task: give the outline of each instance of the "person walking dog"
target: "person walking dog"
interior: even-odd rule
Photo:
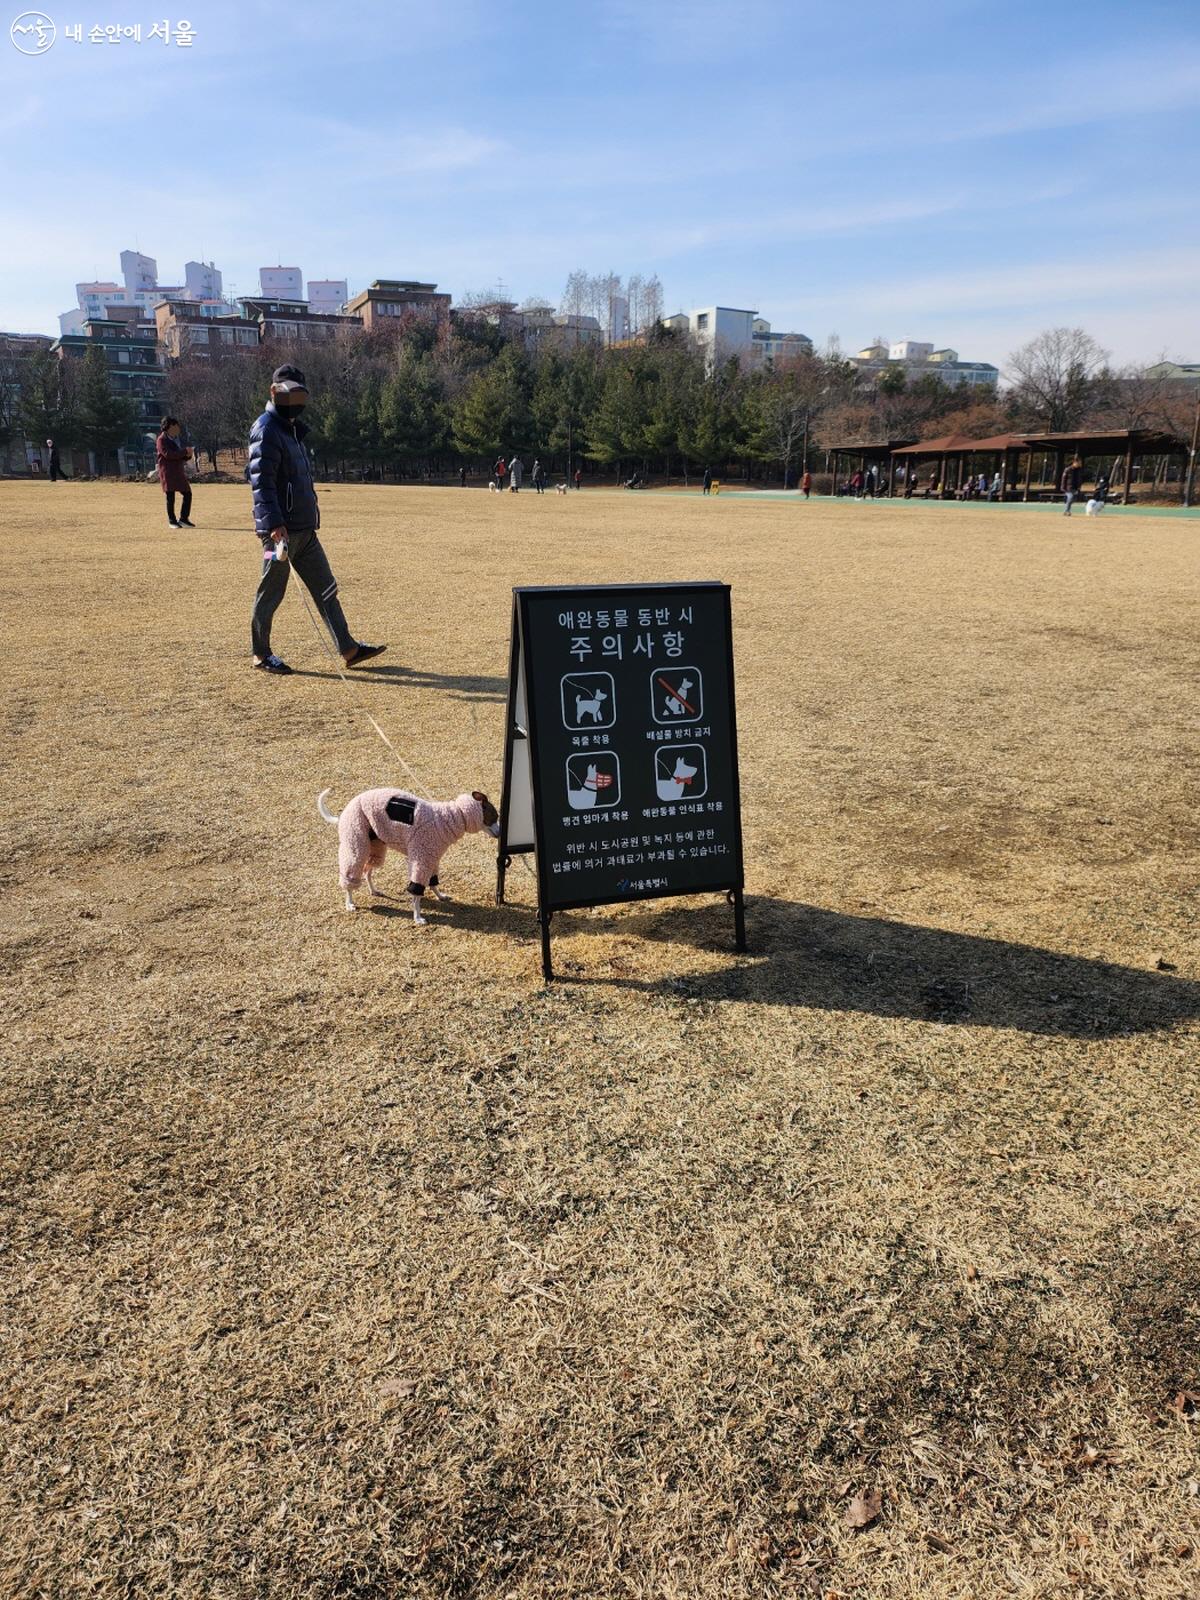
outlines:
[[[353,639],[337,596],[338,587],[317,534],[321,519],[305,439],[308,429],[301,418],[309,394],[301,369],[289,364],[278,367],[272,375],[269,404],[251,428],[248,476],[252,489],[255,526],[263,546],[263,567],[252,613],[251,634],[254,668],[272,674],[288,674],[292,671],[270,648],[271,621],[287,589],[289,569],[293,566],[313,597],[347,667],[357,667],[382,653],[387,646],[363,644]]]
[[[190,518],[192,495],[191,487],[184,465],[192,456],[192,450],[181,442],[179,420],[172,416],[163,416],[156,442],[156,463],[160,485],[166,497],[168,525],[174,528],[194,528]],[[177,519],[175,504],[177,494],[181,496],[179,515]]]

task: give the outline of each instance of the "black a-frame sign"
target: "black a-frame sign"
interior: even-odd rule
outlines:
[[[517,854],[535,854],[544,976],[552,979],[550,927],[554,912],[657,897],[724,892],[734,909],[736,949],[745,950],[744,887],[729,587],[718,583],[514,589],[496,903],[503,903],[506,871]]]

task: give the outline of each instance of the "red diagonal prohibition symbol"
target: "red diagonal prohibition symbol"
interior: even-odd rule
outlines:
[[[666,679],[659,675],[657,681],[668,693],[671,698],[684,707],[692,716],[697,714],[696,709],[687,702],[680,693],[669,684]]]

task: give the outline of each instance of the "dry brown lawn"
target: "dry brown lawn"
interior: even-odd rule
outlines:
[[[5,597],[4,1109],[0,1589],[6,1597],[351,1600],[710,1600],[779,1595],[935,1600],[1082,1595],[1184,1600],[1200,1593],[1200,1234],[1196,520],[1129,517],[1096,522],[1013,508],[778,503],[594,492],[561,497],[332,487],[323,531],[353,627],[391,642],[382,666],[345,689],[291,594],[274,641],[300,673],[269,681],[248,670],[248,610],[258,568],[244,488],[200,489],[195,534],[169,534],[155,487],[0,485]],[[436,794],[498,787],[512,583],[728,579],[734,594],[751,954],[732,956],[728,908],[698,899],[571,915],[557,931],[561,984],[541,986],[528,876],[513,870],[514,906],[493,907],[494,861],[476,838],[447,861],[455,900],[416,932],[398,906],[345,916],[335,884],[335,841],[313,801],[403,777],[362,714],[369,708]],[[846,1513],[877,1494],[879,1516],[855,1530]]]

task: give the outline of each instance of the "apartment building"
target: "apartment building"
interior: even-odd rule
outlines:
[[[866,376],[877,377],[890,370],[902,369],[909,382],[931,375],[947,387],[996,390],[999,382],[999,369],[990,363],[961,360],[957,351],[950,348],[936,348],[929,342],[905,340],[892,343],[880,340],[862,348],[848,360]]]
[[[361,331],[364,319],[352,314],[329,314],[312,311],[306,301],[244,297],[239,300],[241,317],[257,325],[260,342],[276,342],[293,343],[330,339],[346,328]]]
[[[217,312],[211,306],[180,298],[161,301],[155,308],[155,330],[163,357],[168,360],[177,360],[190,355],[202,358],[225,350],[256,347],[260,341],[260,326],[258,320],[245,315]]]
[[[452,297],[447,293],[438,293],[436,284],[409,280],[375,280],[375,281],[346,304],[345,313],[360,318],[363,328],[369,332],[393,325],[396,319],[414,314],[431,318],[439,323],[448,319]]]
[[[124,446],[117,453],[122,472],[133,462],[140,468],[153,453],[153,442],[163,413],[165,377],[155,326],[141,318],[139,306],[111,307],[105,317],[87,319],[82,333],[62,335],[51,346],[62,361],[81,361],[96,344],[104,350],[110,390],[131,402],[134,419]]]

